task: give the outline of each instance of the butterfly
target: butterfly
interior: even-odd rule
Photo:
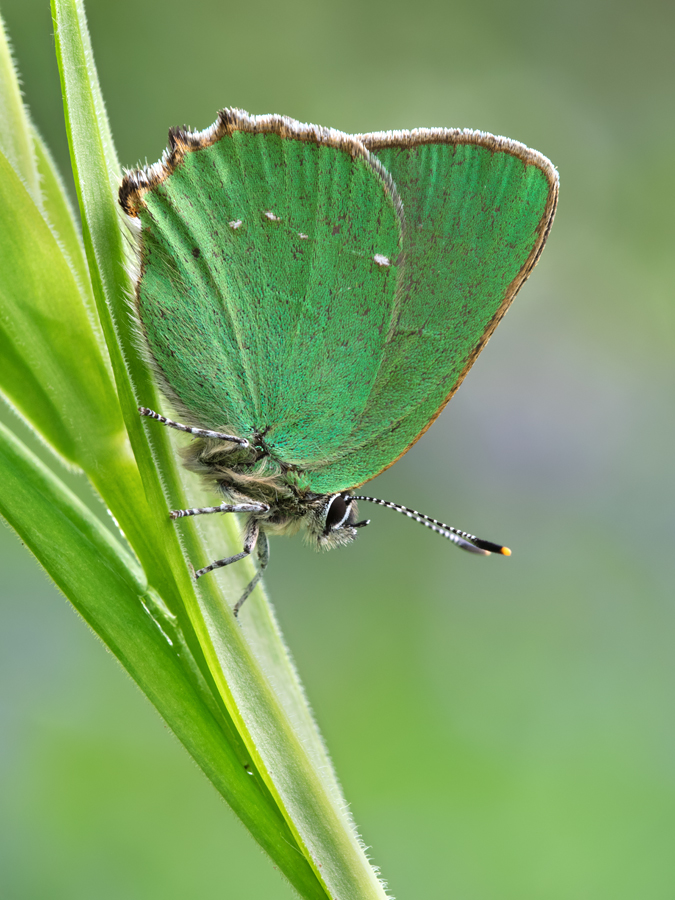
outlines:
[[[242,551],[195,571],[196,578],[257,552],[258,572],[234,608],[236,615],[269,562],[268,535],[304,532],[315,547],[326,549],[350,543],[369,520],[358,520],[357,502],[367,500],[401,512],[473,553],[510,555],[508,550],[402,506],[354,492],[391,465],[419,439],[454,394],[540,256],[552,224],[558,197],[558,172],[544,156],[512,140],[466,129],[422,129],[351,135],[274,115],[256,117],[237,109],[223,109],[212,126],[201,132],[173,128],[161,162],[125,173],[118,201],[137,228],[139,261],[134,302],[147,348],[162,391],[183,419],[178,423],[142,406],[139,413],[194,436],[186,463],[215,485],[225,500],[220,505],[172,511],[172,518],[221,512],[247,514]]]

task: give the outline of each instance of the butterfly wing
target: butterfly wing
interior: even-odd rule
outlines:
[[[516,142],[481,133],[453,130],[423,130],[359,136],[365,145],[380,160],[393,179],[403,203],[405,226],[399,295],[382,356],[382,362],[363,413],[339,456],[334,456],[310,474],[312,488],[321,493],[352,488],[372,478],[399,458],[427,429],[457,389],[539,257],[552,223],[558,196],[558,174],[546,158]]]
[[[249,437],[262,433],[273,457],[297,467],[317,465],[339,452],[364,413],[380,367],[395,302],[399,271],[396,264],[402,248],[402,217],[395,187],[379,162],[354,137],[275,116],[255,118],[236,110],[224,110],[213,128],[201,133],[173,132],[172,145],[160,164],[126,176],[120,195],[122,206],[141,223],[141,270],[136,299],[147,342],[166,391],[189,423]]]
[[[358,486],[388,467],[419,438],[451,397],[538,259],[550,227],[557,202],[557,174],[546,158],[514,142],[476,132],[436,130],[351,136],[274,116],[257,118],[226,109],[212,128],[200,133],[174,132],[172,146],[160,164],[126,176],[120,195],[123,207],[141,222],[141,274],[137,287],[137,305],[151,353],[168,393],[191,424],[251,436],[263,433],[274,458],[303,471],[305,485],[320,494]]]

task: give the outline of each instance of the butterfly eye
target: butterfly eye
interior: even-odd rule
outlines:
[[[331,501],[326,513],[324,532],[325,535],[344,524],[350,513],[349,505],[343,495],[337,494]]]

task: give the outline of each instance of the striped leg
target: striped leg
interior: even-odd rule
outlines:
[[[240,609],[245,601],[254,590],[261,578],[269,562],[269,543],[265,532],[261,530],[259,534],[257,549],[258,562],[259,564],[256,574],[247,587],[235,606],[233,611],[236,618]]]
[[[167,426],[196,436],[213,438],[222,440],[240,445],[245,448],[249,446],[249,441],[243,438],[238,437],[220,432],[192,427],[181,424],[169,419],[146,407],[138,407],[138,410],[141,415],[154,419]]]
[[[170,518],[174,520],[183,517],[222,512],[223,513],[265,512],[269,510],[269,506],[266,504],[250,502],[252,503],[232,504],[223,503],[219,506],[173,510],[170,513]]]
[[[197,579],[215,569],[227,566],[249,555],[255,547],[259,536],[260,528],[257,521],[254,519],[248,523],[247,531],[244,542],[244,547],[242,552],[231,557],[221,559],[215,561],[209,565],[195,572],[195,576]]]

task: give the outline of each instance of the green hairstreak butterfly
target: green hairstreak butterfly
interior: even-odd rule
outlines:
[[[401,511],[467,550],[481,554],[510,551],[398,505],[354,493],[357,488],[390,466],[420,438],[454,393],[539,258],[552,223],[558,196],[558,174],[547,158],[517,142],[476,131],[433,129],[350,135],[277,116],[256,117],[226,108],[206,131],[171,130],[169,147],[159,163],[124,175],[119,202],[138,228],[140,263],[135,305],[162,390],[187,424],[179,424],[141,406],[141,414],[194,435],[188,462],[218,487],[225,499],[219,506],[173,511],[172,518],[218,512],[247,512],[242,552],[197,570],[196,577],[257,552],[258,573],[236,605],[235,614],[257,582],[269,559],[267,534],[293,534],[303,527],[314,546],[326,549],[351,542],[366,521],[357,521],[357,501],[370,501]]]

